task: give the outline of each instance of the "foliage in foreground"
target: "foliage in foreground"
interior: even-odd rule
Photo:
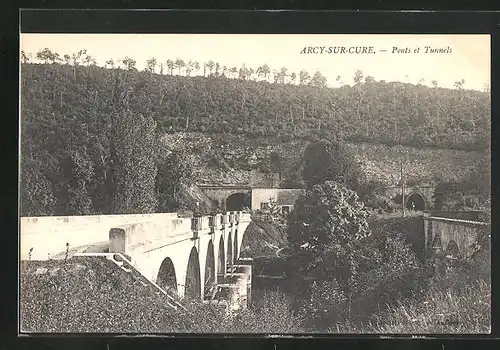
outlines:
[[[491,285],[485,281],[479,280],[460,289],[442,289],[435,286],[431,287],[419,301],[408,299],[399,300],[386,311],[373,317],[363,332],[384,333],[401,333],[405,334],[428,333],[489,333],[491,329]]]
[[[228,314],[224,307],[185,300],[183,303],[187,310],[175,310],[168,306],[166,298],[152,288],[142,286],[131,276],[104,259],[85,260],[72,258],[66,263],[60,261],[38,262],[24,262],[21,267],[20,294],[20,313],[21,331],[28,332],[86,333],[90,332],[117,333],[209,333],[217,332],[232,333],[279,333],[300,332],[300,320],[294,316],[287,298],[280,293],[268,293],[255,309],[250,309],[237,313]]]

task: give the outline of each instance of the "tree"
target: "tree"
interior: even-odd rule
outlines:
[[[309,187],[328,181],[335,181],[340,183],[355,191],[359,189],[361,171],[359,166],[350,151],[342,144],[338,142],[333,143],[329,142],[317,142],[309,144],[304,152],[303,159],[303,178]]]
[[[21,51],[21,59],[22,63],[29,63],[30,59],[28,55],[23,51]]]
[[[302,85],[308,84],[309,80],[311,79],[309,73],[307,71],[303,70],[301,70],[299,74],[299,84]]]
[[[87,189],[94,176],[94,168],[92,163],[88,158],[84,150],[74,149],[67,151],[64,160],[64,169],[66,169],[67,187],[67,212],[72,215],[89,215],[93,213],[93,208],[92,201]]]
[[[157,67],[157,62],[156,58],[153,57],[146,61],[146,71],[150,72],[151,73],[155,73],[156,65]]]
[[[266,64],[265,64],[262,66],[258,67],[257,72],[258,77],[263,76],[265,81],[266,79],[267,81],[267,76],[269,75],[271,71],[270,67]]]
[[[317,87],[326,87],[326,85],[327,79],[318,71],[317,70],[310,81],[310,85]]]
[[[308,270],[315,267],[320,261],[326,251],[339,253],[353,242],[371,235],[371,231],[367,222],[368,214],[355,192],[338,183],[329,180],[324,183],[315,185],[307,190],[306,194],[298,199],[288,218],[288,240],[294,250],[305,252],[307,259],[304,267]]]
[[[465,84],[465,80],[464,79],[460,79],[462,80],[457,81],[454,83],[454,87],[459,90],[462,90]]]
[[[206,67],[207,67],[209,71],[209,75],[212,75],[212,70],[214,69],[215,65],[214,61],[210,60],[206,63]]]
[[[438,81],[436,80],[432,80],[432,83],[431,81],[433,88],[437,88],[438,86]]]
[[[288,75],[288,71],[286,67],[282,67],[280,70],[278,75],[279,79],[279,83],[284,84],[286,83],[286,79]]]
[[[174,61],[173,61],[169,59],[169,60],[166,61],[166,65],[168,68],[170,72],[170,75],[173,75],[173,71],[175,67],[175,65]]]
[[[87,55],[87,50],[85,49],[80,49],[76,54],[74,53],[72,54],[72,58],[73,64],[75,67],[79,65],[84,63],[86,55]]]
[[[156,178],[155,187],[156,193],[158,200],[157,212],[170,212],[178,210],[186,205],[182,199],[181,193],[183,185],[187,185],[191,181],[193,174],[193,169],[185,153],[178,151],[170,151],[160,145],[156,154],[156,161],[158,169],[158,173]]]
[[[54,214],[54,207],[56,203],[56,199],[53,187],[51,183],[44,173],[43,169],[43,165],[38,156],[34,156],[28,152],[23,152],[22,155],[21,166],[20,197],[20,204],[21,216],[42,216]]]
[[[124,65],[126,70],[136,70],[136,60],[133,59],[127,56],[122,60],[123,65]]]
[[[85,66],[95,65],[94,66],[98,63],[97,62],[94,57],[90,55],[86,55],[86,56],[83,62]]]
[[[190,60],[189,60],[186,66],[186,72],[187,76],[190,76],[192,71],[194,70],[194,62]]]
[[[176,66],[178,70],[178,74],[181,75],[181,69],[185,67],[185,63],[183,59],[177,58],[175,62],[175,66]]]
[[[155,189],[155,184],[157,169],[154,159],[154,151],[156,147],[155,136],[156,122],[149,116],[145,117],[141,114],[134,113],[130,108],[129,99],[132,89],[124,87],[118,99],[119,103],[117,110],[113,116],[111,141],[112,177],[114,188],[113,212],[117,214],[128,214],[151,213],[155,211],[157,204]]]
[[[341,75],[337,75],[336,80],[337,83],[341,86],[343,86],[343,83]]]
[[[276,172],[279,174],[280,181],[281,181],[283,170],[284,172],[285,163],[283,160],[283,158],[280,153],[274,152],[273,151],[270,155],[270,159],[271,171]]]
[[[45,48],[36,53],[36,58],[46,64],[52,62],[53,64],[54,60],[55,62],[56,56],[49,48]]]
[[[291,84],[295,84],[295,83],[297,76],[295,72],[292,72],[290,76],[290,82]]]
[[[199,62],[195,61],[193,63],[193,68],[196,74],[200,69],[200,65]]]
[[[356,85],[361,83],[363,79],[363,75],[362,71],[358,70],[357,70],[354,75],[353,80]]]
[[[238,69],[235,67],[231,67],[229,71],[231,71],[229,72],[233,75],[233,79],[235,77],[237,72],[238,72]]]
[[[375,82],[375,80],[371,75],[370,77],[369,75],[365,77],[365,82],[366,84],[370,84]]]

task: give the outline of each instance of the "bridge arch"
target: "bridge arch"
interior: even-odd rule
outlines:
[[[413,192],[407,197],[405,205],[407,209],[413,210],[422,211],[426,209],[426,203],[424,198],[421,194],[417,192]]]
[[[441,238],[439,234],[436,234],[434,238],[432,243],[431,248],[437,250],[442,250],[442,245]]]
[[[231,266],[233,263],[233,242],[231,232],[230,232],[228,236],[227,249],[227,259],[226,264],[227,266]]]
[[[450,255],[455,258],[459,258],[461,256],[459,248],[457,242],[453,240],[451,240],[448,244],[447,248],[446,249],[446,255]]]
[[[214,246],[212,240],[210,240],[207,249],[205,268],[204,279],[204,296],[206,297],[211,296],[213,292],[216,285],[216,272],[215,267]]]
[[[224,275],[225,273],[225,264],[226,266],[225,257],[225,252],[224,241],[223,236],[221,236],[219,242],[218,256],[217,273],[219,275]]]
[[[185,288],[184,297],[193,299],[197,299],[201,298],[201,289],[200,266],[198,253],[195,247],[192,247],[189,257],[187,267],[186,273]]]
[[[174,265],[172,260],[168,257],[163,260],[163,261],[160,267],[156,281],[156,284],[166,291],[174,294],[178,296],[178,284]]]
[[[239,193],[234,193],[230,195],[226,198],[226,210],[229,211],[240,211],[244,209],[245,207],[250,209],[251,205],[251,199],[248,193],[238,192]]]

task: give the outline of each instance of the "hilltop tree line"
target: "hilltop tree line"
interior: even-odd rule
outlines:
[[[111,59],[107,64],[108,69],[97,67],[94,59],[83,50],[73,55],[64,55],[65,65],[61,65],[64,59],[46,49],[37,54],[38,61],[51,64],[23,64],[23,79],[33,78],[29,89],[40,89],[40,84],[45,86],[42,90],[50,94],[68,97],[72,100],[101,99],[110,92],[109,82],[115,71],[119,71],[133,86],[134,91],[131,106],[134,111],[151,116],[158,124],[159,130],[164,132],[189,131],[241,134],[252,137],[275,137],[284,141],[297,137],[310,140],[336,138],[354,142],[369,142],[427,147],[482,149],[489,147],[490,125],[490,97],[488,93],[464,89],[465,80],[457,81],[455,90],[439,88],[436,81],[433,88],[405,83],[377,81],[358,70],[353,78],[354,86],[343,85],[339,88],[325,88],[326,80],[315,74],[318,79],[308,78],[306,72],[299,74],[299,85],[290,84],[292,75],[288,76],[285,68],[280,70],[277,78],[270,80],[271,70],[265,65],[256,69],[253,74],[239,75],[239,79],[228,79],[227,71],[212,61],[204,64],[204,76],[189,76],[191,67],[195,70],[201,65],[196,62],[186,65],[183,60],[167,61],[168,75],[155,74],[157,65],[156,59],[150,59],[145,71],[139,72],[136,68],[136,61],[128,57],[122,59],[119,66]],[[29,62],[29,55],[22,53],[22,62]],[[264,81],[251,81],[250,77],[258,77],[259,73]],[[242,67],[241,72],[252,70]]]
[[[298,73],[289,71],[285,66],[278,69],[272,69],[266,64],[255,68],[243,66],[241,67],[222,65],[211,60],[201,63],[197,61],[189,60],[186,61],[180,58],[174,60],[170,59],[162,62],[153,57],[146,61],[144,71],[151,73],[186,76],[197,75],[201,73],[203,77],[216,77],[234,79],[258,81],[264,81],[277,84],[296,84],[320,87],[326,87],[327,83],[327,79],[319,71],[315,71],[312,76],[305,68]],[[29,53],[21,52],[21,62],[28,63],[61,64],[77,66],[79,65],[88,66],[97,66],[97,62],[93,56],[89,55],[85,49],[80,50],[78,53],[70,55],[65,53],[62,57],[57,53],[53,52],[48,48],[38,51],[35,56]],[[133,71],[137,71],[137,61],[127,56],[123,58],[117,59],[110,58],[105,63],[103,67],[113,69],[115,68]],[[341,76],[337,76],[337,82],[341,82]],[[366,81],[374,78],[367,76]]]

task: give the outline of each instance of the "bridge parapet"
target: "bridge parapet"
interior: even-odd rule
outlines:
[[[109,234],[109,252],[122,253],[128,255],[138,251],[141,252],[163,245],[171,244],[184,239],[191,238],[193,234],[192,225],[194,224],[190,218],[180,218],[172,220],[168,220],[161,222],[145,222],[132,224],[128,224],[116,227],[110,229]]]
[[[214,216],[210,216],[209,219],[209,226],[215,230],[220,228],[222,223],[222,214],[215,214]]]
[[[109,241],[109,233],[111,228],[120,226],[125,224],[143,222],[173,222],[173,226],[178,218],[177,213],[157,213],[153,214],[102,215],[72,216],[59,216],[25,217],[20,217],[20,256],[21,260],[26,260],[30,258],[33,260],[46,260],[66,249],[66,243],[71,249],[74,248]],[[30,257],[29,252],[32,247],[34,249]]]

